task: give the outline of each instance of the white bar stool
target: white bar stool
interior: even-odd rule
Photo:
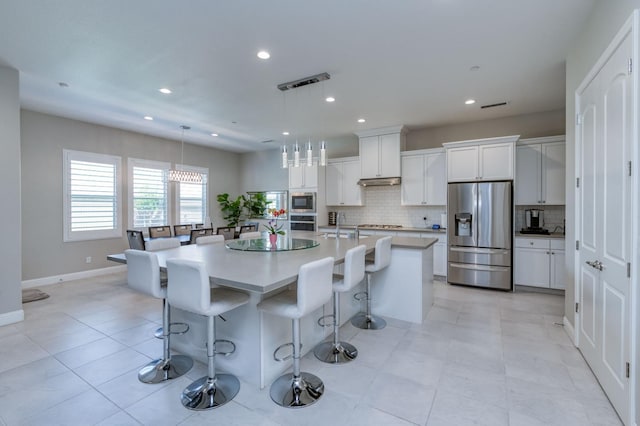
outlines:
[[[391,236],[387,236],[376,241],[374,257],[374,263],[370,263],[365,266],[365,271],[367,276],[366,289],[365,293],[357,293],[354,297],[357,300],[362,300],[362,295],[364,294],[367,303],[366,308],[366,313],[359,313],[351,319],[352,325],[358,328],[376,330],[386,327],[386,320],[371,314],[371,275],[385,268],[390,264],[391,254]]]
[[[194,410],[204,410],[218,407],[232,400],[238,392],[240,387],[239,380],[234,375],[226,374],[217,374],[215,366],[215,354],[228,355],[235,352],[235,345],[228,340],[215,340],[215,317],[247,303],[249,299],[248,295],[241,292],[223,288],[211,288],[208,275],[203,263],[198,261],[175,259],[167,259],[167,268],[169,281],[167,296],[172,305],[181,309],[208,317],[207,340],[208,374],[191,383],[182,393],[181,400],[184,407]],[[215,345],[222,342],[232,345],[232,350],[225,352],[216,350]]]
[[[351,344],[339,341],[340,313],[340,293],[349,291],[363,280],[365,273],[365,259],[366,245],[360,245],[347,251],[345,256],[344,267],[344,274],[341,279],[333,281],[333,315],[328,315],[319,319],[317,324],[324,325],[323,320],[327,317],[333,317],[333,341],[325,342],[318,344],[314,349],[314,355],[321,361],[326,363],[339,364],[349,362],[357,357],[357,349]]]
[[[301,342],[300,327],[300,318],[323,306],[331,297],[332,289],[332,275],[334,260],[333,256],[301,265],[298,276],[296,295],[291,291],[284,291],[259,303],[256,307],[264,312],[291,319],[293,342],[282,345],[274,351],[274,358],[277,362],[293,358],[293,373],[284,374],[274,381],[270,389],[270,395],[273,401],[281,406],[289,408],[301,408],[315,403],[322,395],[324,391],[324,385],[321,379],[312,374],[300,371]],[[293,354],[283,358],[278,358],[276,354],[282,347],[293,345]]]
[[[152,361],[140,370],[138,374],[139,380],[144,383],[158,383],[181,376],[190,370],[193,365],[193,361],[189,356],[181,355],[170,355],[170,334],[182,334],[189,330],[188,324],[184,324],[185,330],[177,333],[171,332],[170,307],[167,301],[167,287],[162,285],[157,255],[151,252],[130,249],[124,251],[127,262],[127,271],[128,285],[135,290],[162,300],[163,304],[163,327],[156,332],[156,337],[163,338],[163,357]]]

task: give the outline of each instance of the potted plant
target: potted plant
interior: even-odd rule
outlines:
[[[243,195],[239,196],[234,200],[230,199],[229,193],[221,193],[223,194],[218,194],[217,199],[223,214],[223,218],[227,221],[227,226],[234,227],[238,225],[244,209],[244,205],[246,201],[246,197]]]
[[[274,246],[277,240],[277,235],[285,235],[285,231],[282,229],[283,225],[278,225],[278,218],[281,216],[286,214],[286,209],[275,210],[277,209],[270,209],[269,212],[271,219],[269,219],[268,223],[264,225],[268,232],[271,245]]]
[[[266,194],[263,192],[248,192],[249,196],[245,199],[243,207],[247,212],[247,218],[263,218],[265,215],[267,207],[272,201],[267,201]]]

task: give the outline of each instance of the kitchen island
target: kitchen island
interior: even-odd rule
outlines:
[[[377,236],[367,236],[358,240],[351,238],[334,238],[309,232],[293,231],[290,236],[313,239],[319,243],[316,247],[302,250],[271,252],[250,252],[227,249],[224,244],[190,245],[157,252],[161,269],[165,269],[167,259],[176,258],[204,261],[213,285],[226,286],[245,291],[250,295],[249,303],[225,314],[223,320],[217,320],[217,338],[233,340],[237,346],[237,351],[229,357],[218,357],[217,362],[221,369],[233,373],[245,381],[264,387],[290,366],[290,362],[275,362],[272,355],[275,348],[291,339],[290,321],[257,311],[256,305],[266,297],[293,288],[299,268],[302,264],[328,256],[334,257],[339,270],[347,250],[363,243],[369,253],[374,249]],[[374,313],[388,317],[420,323],[426,314],[432,302],[433,283],[431,270],[434,239],[394,237],[392,244],[392,259],[389,268],[375,276],[372,291]],[[206,319],[198,315],[172,308],[172,321],[190,323],[189,333],[172,336],[172,348],[206,362]],[[329,335],[331,329],[318,326],[317,318],[332,312],[332,304],[328,303],[300,321],[304,354]],[[364,289],[363,282],[341,300],[344,306],[342,318],[346,321],[365,306],[348,296]],[[108,256],[110,260],[124,262],[124,254]],[[411,319],[407,318],[407,312],[413,312]]]

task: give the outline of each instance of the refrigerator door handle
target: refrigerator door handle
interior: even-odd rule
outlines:
[[[450,251],[455,252],[473,253],[478,254],[489,254],[508,255],[510,250],[504,249],[490,249],[484,248],[462,247],[450,247]]]
[[[505,272],[510,270],[510,267],[494,266],[468,264],[450,263],[450,266],[453,267],[464,269],[481,271],[500,272]]]

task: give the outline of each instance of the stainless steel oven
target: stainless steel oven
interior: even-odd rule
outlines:
[[[304,193],[296,192],[291,193],[290,200],[290,213],[316,213],[316,192],[302,192]]]
[[[290,215],[290,230],[311,231],[316,231],[316,220],[317,216],[314,214],[301,215]]]

